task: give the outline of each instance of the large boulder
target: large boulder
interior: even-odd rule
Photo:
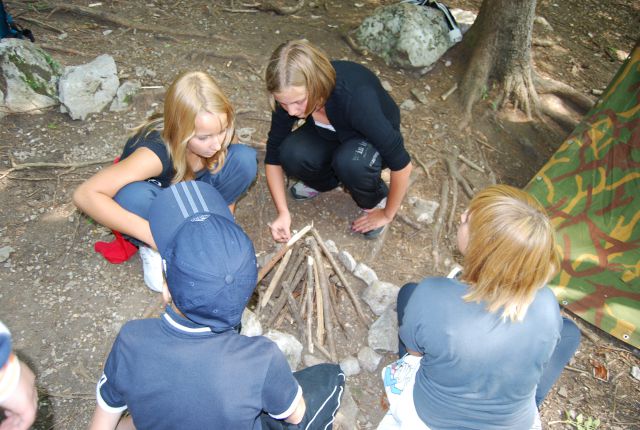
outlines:
[[[11,113],[41,113],[42,109],[58,105],[57,86],[61,71],[60,65],[50,56],[35,44],[21,39],[11,38],[5,38],[0,41],[0,118]]]
[[[89,63],[77,66],[69,66],[65,68],[59,82],[59,96],[62,112],[68,112],[72,119],[79,119],[84,120],[89,114],[100,112],[111,103],[119,87],[116,64],[113,58],[104,53]]]
[[[360,46],[381,57],[387,64],[407,68],[419,68],[433,65],[454,43],[449,38],[449,30],[443,12],[437,9],[408,3],[397,3],[377,8],[373,15],[366,18],[356,31],[355,36]]]

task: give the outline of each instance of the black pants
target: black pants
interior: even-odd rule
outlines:
[[[280,161],[285,173],[302,181],[307,185],[319,191],[328,191],[336,187],[341,183],[347,189],[358,206],[364,209],[374,208],[388,193],[388,187],[381,178],[381,171],[384,167],[378,151],[367,141],[360,139],[354,139],[344,142],[338,140],[335,132],[318,128],[311,120],[289,135],[282,143],[280,147]]]
[[[296,425],[290,424],[282,420],[277,420],[264,413],[260,417],[263,430],[330,430],[341,401],[346,377],[338,365],[325,363],[306,368],[293,374],[303,390],[303,395],[306,405],[306,410],[302,421]]]

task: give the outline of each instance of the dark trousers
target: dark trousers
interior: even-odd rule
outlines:
[[[535,400],[538,407],[544,400],[551,388],[559,377],[564,367],[569,361],[579,346],[581,335],[580,331],[574,322],[567,318],[563,318],[563,326],[561,331],[560,340],[553,353],[542,374],[536,390]],[[398,327],[402,324],[405,309],[413,292],[418,285],[415,283],[408,283],[401,288],[398,295],[397,304]],[[399,338],[399,357],[403,357],[406,353],[406,347]]]
[[[364,209],[374,208],[388,193],[388,187],[381,178],[381,172],[384,166],[377,150],[369,143],[361,139],[354,139],[344,142],[338,140],[335,132],[317,128],[312,121],[309,121],[292,133],[280,145],[280,159],[282,167],[287,175],[297,178],[310,187],[322,192],[331,190],[341,183],[347,189],[358,206]]]
[[[304,398],[306,405],[306,410],[302,421],[296,425],[290,424],[282,420],[276,420],[264,412],[260,417],[263,430],[331,430],[334,419],[340,405],[346,377],[338,365],[326,363],[306,368],[293,374],[302,388]]]

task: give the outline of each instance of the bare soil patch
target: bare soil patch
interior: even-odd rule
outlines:
[[[428,74],[388,67],[374,56],[361,56],[351,50],[340,35],[358,24],[373,8],[391,1],[366,0],[354,1],[329,0],[310,2],[293,15],[282,16],[271,12],[228,12],[243,7],[236,1],[108,0],[93,9],[159,29],[142,30],[84,17],[42,2],[24,0],[5,2],[20,22],[33,30],[38,42],[61,49],[48,51],[63,65],[83,64],[106,52],[116,59],[121,80],[138,78],[146,88],[135,97],[132,109],[123,113],[103,112],[81,123],[53,109],[41,115],[8,116],[0,120],[0,169],[6,171],[12,164],[39,161],[70,163],[113,158],[120,153],[130,129],[162,105],[163,90],[181,69],[205,69],[218,79],[240,113],[238,127],[250,129],[250,143],[264,142],[269,126],[269,111],[261,73],[269,53],[284,40],[305,37],[323,48],[334,58],[350,59],[367,65],[392,86],[391,94],[399,104],[413,97],[410,90],[426,91],[428,102],[403,113],[403,129],[407,147],[415,157],[416,178],[408,195],[439,201],[442,181],[449,177],[441,158],[444,151],[456,151],[485,168],[484,174],[458,162],[459,169],[476,190],[489,184],[490,170],[499,182],[523,187],[567,136],[566,131],[554,125],[528,121],[518,112],[494,112],[491,89],[475,109],[471,130],[458,129],[461,112],[454,93],[445,102],[439,98],[457,81],[466,61],[454,47]],[[110,232],[78,213],[70,199],[75,186],[100,168],[96,166],[73,169],[32,169],[12,172],[1,178],[0,245],[15,248],[11,258],[0,265],[0,314],[13,333],[18,353],[36,370],[41,397],[37,429],[85,429],[94,407],[94,388],[115,335],[124,321],[160,313],[159,297],[145,288],[138,257],[120,265],[109,264],[91,249],[96,240],[110,240]],[[631,0],[539,0],[536,12],[550,23],[554,31],[535,26],[534,39],[551,40],[551,45],[534,45],[534,63],[539,71],[586,94],[605,88],[621,64],[621,52],[630,52],[640,33],[640,4]],[[290,202],[296,230],[312,222],[320,233],[375,270],[380,279],[400,285],[429,275],[446,273],[459,257],[454,250],[456,222],[445,226],[437,249],[432,249],[432,225],[417,230],[396,218],[382,241],[366,242],[348,228],[359,211],[348,195],[336,190],[307,202]],[[567,410],[601,419],[604,429],[639,429],[640,383],[630,375],[631,366],[640,366],[638,356],[597,330],[588,328],[579,352],[548,397],[541,411],[545,428],[574,428],[564,422]],[[237,220],[254,241],[257,252],[268,253],[276,249],[266,224],[275,216],[261,166],[258,180],[237,208]],[[384,394],[378,373],[363,372],[347,381],[360,412],[358,428],[374,428],[384,412],[381,405]],[[367,339],[345,293],[338,291],[338,304],[346,325],[354,330],[337,331],[338,352],[341,357],[355,354]],[[451,0],[448,5],[478,12],[480,0]],[[609,381],[596,380],[591,373],[596,362],[609,368]],[[458,189],[455,222],[469,200],[462,190]],[[199,37],[166,33],[160,27],[206,35]],[[90,2],[74,0],[65,4],[87,7]],[[365,285],[351,278],[358,291]],[[406,203],[401,214],[412,216]],[[395,357],[388,353],[383,360],[386,364]],[[286,318],[280,329],[290,330]],[[433,251],[437,252],[439,263],[434,265]],[[417,160],[429,166],[427,173]],[[55,31],[33,19],[60,30]]]

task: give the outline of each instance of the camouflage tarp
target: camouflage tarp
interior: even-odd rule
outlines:
[[[527,190],[546,206],[556,228],[558,243],[563,256],[561,273],[550,283],[560,303],[583,319],[635,347],[640,347],[640,46],[638,44],[612,81],[600,100],[527,186]]]

